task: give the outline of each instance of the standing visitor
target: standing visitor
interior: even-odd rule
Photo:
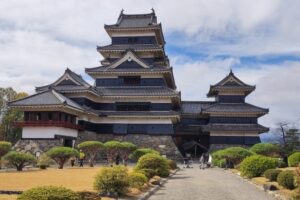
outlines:
[[[204,157],[204,153],[202,153],[202,154],[199,161],[200,163],[199,169],[200,167],[200,169],[204,169],[204,161],[205,161]]]
[[[85,155],[83,151],[81,150],[80,149],[79,157],[80,167],[83,167],[83,162],[85,158]]]

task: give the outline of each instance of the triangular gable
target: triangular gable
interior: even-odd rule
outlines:
[[[243,82],[234,75],[232,71],[231,71],[228,76],[227,76],[222,80],[218,83],[214,85],[216,86],[249,86],[249,85]]]
[[[125,55],[123,57],[116,61],[112,64],[111,63],[110,68],[116,68],[124,63],[128,62],[131,63],[129,62],[134,62],[136,63],[143,68],[149,68],[149,65],[144,62],[139,58],[131,51],[127,51]]]
[[[69,69],[67,68],[62,76],[52,84],[50,84],[54,86],[61,85],[80,85],[84,86],[89,87],[89,84],[84,81],[81,77],[73,72]]]

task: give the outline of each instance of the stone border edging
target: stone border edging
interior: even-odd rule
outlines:
[[[238,177],[244,181],[249,183],[253,185],[257,188],[265,192],[273,197],[278,200],[291,200],[291,198],[287,198],[283,196],[272,191],[266,190],[264,189],[262,185],[257,184],[253,182],[249,179],[244,178],[240,175],[231,171],[229,172],[231,173]],[[226,171],[225,169],[224,171]]]
[[[169,177],[171,177],[177,173],[180,169],[181,168],[177,169],[167,178],[162,179],[162,180],[160,185],[157,185],[152,188],[147,192],[137,199],[138,200],[146,200],[158,191],[160,188],[161,187],[166,183],[168,182]]]

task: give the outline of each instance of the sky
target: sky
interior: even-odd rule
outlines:
[[[300,122],[300,36],[300,1],[296,0],[189,0],[182,1],[165,0],[74,0],[0,0],[0,87],[12,87],[19,92],[23,91],[33,94],[35,86],[40,86],[54,82],[64,71],[68,67],[81,75],[92,84],[92,79],[84,74],[84,68],[99,66],[102,58],[96,50],[96,46],[106,45],[110,43],[110,39],[104,29],[104,24],[115,24],[122,8],[125,14],[149,13],[153,7],[159,20],[162,24],[166,43],[166,50],[173,68],[177,88],[181,91],[183,100],[214,100],[206,97],[210,85],[216,83],[226,76],[232,68],[236,76],[245,82],[256,86],[256,90],[248,96],[247,102],[270,109],[269,114],[259,119],[259,123],[275,129],[278,122],[288,122],[292,125],[299,126]]]

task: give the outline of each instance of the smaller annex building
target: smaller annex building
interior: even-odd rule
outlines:
[[[181,101],[181,93],[177,90],[172,69],[164,49],[165,43],[161,24],[157,22],[156,14],[153,9],[152,13],[128,15],[121,12],[116,24],[103,26],[111,39],[111,44],[97,47],[97,51],[104,57],[100,66],[85,69],[85,72],[95,80],[92,86],[79,75],[67,68],[61,77],[52,83],[44,86],[36,87],[36,94],[9,103],[10,106],[24,112],[24,121],[16,122],[17,126],[23,127],[22,138],[16,145],[16,150],[30,151],[34,153],[45,151],[54,146],[73,146],[77,143],[89,140],[98,140],[104,142],[110,140],[130,141],[141,147],[148,147],[156,149],[171,157],[189,154],[197,156],[204,152],[229,146],[248,146],[260,142],[259,134],[269,130],[258,123],[258,118],[268,113],[268,109],[257,107],[246,102],[246,97],[255,90],[255,86],[249,85],[240,80],[232,71],[222,81],[210,86],[207,96],[213,98],[213,101]]]

